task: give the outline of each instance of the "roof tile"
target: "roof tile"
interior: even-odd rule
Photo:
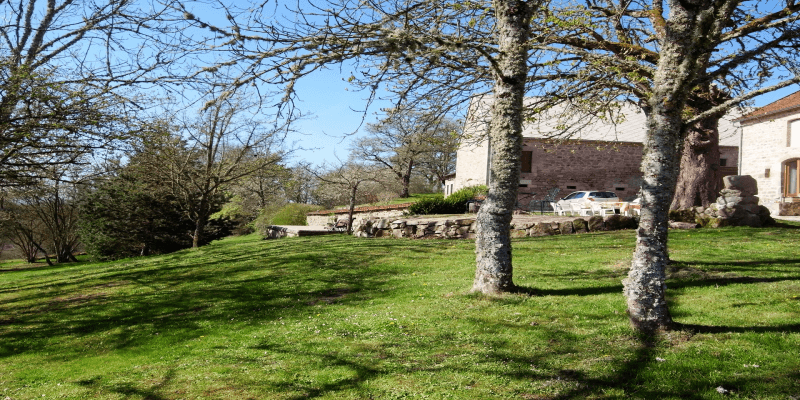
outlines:
[[[800,107],[800,91],[798,91],[781,99],[769,104],[741,117],[738,121],[744,121],[776,114],[783,111]]]

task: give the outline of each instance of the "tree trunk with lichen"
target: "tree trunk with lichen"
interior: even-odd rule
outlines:
[[[635,249],[629,274],[623,282],[629,317],[634,328],[641,332],[648,333],[671,329],[673,324],[666,298],[666,267],[669,261],[667,248],[668,238],[668,211],[674,194],[679,172],[684,130],[683,113],[699,67],[711,51],[705,47],[709,41],[707,35],[713,34],[715,14],[709,11],[714,8],[709,0],[691,3],[669,1],[669,17],[659,29],[661,46],[659,62],[653,82],[651,96],[643,106],[647,115],[647,136],[644,144],[642,164],[643,182],[641,190],[642,208]]]
[[[472,291],[487,294],[493,294],[514,290],[510,233],[510,226],[519,184],[520,158],[522,144],[523,101],[528,70],[527,59],[527,44],[530,34],[529,22],[534,5],[518,0],[496,0],[495,4],[497,36],[499,45],[499,54],[494,71],[494,95],[489,137],[491,156],[489,192],[477,215],[476,256],[476,272]]]

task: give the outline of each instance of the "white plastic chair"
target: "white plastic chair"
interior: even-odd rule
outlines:
[[[596,202],[589,202],[591,210],[591,214],[600,216],[611,215],[615,213],[613,206],[613,203],[608,203],[608,204],[594,201]]]
[[[583,208],[581,204],[573,202],[574,203],[569,203],[572,215],[584,216],[588,216],[591,212],[591,208]]]
[[[566,215],[567,210],[564,209],[559,206],[558,203],[552,202],[550,202],[550,204],[555,214],[560,216],[562,215]]]

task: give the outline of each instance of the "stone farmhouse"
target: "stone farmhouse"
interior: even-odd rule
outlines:
[[[523,128],[524,143],[521,156],[522,162],[518,196],[518,208],[531,209],[550,192],[558,188],[558,197],[562,197],[574,191],[589,190],[614,191],[621,200],[633,200],[639,192],[642,174],[640,168],[646,129],[645,114],[633,105],[619,104],[620,117],[613,121],[608,118],[591,118],[556,110],[539,117],[537,121],[528,123]],[[489,107],[490,100],[472,100],[464,131],[464,138],[457,152],[456,171],[445,184],[445,196],[463,187],[483,184],[488,185],[491,144],[487,138],[488,121],[481,117]],[[741,133],[731,118],[727,117],[720,121],[720,147],[722,175],[736,175],[738,171],[738,149]]]
[[[799,91],[747,114],[737,120],[742,126],[741,174],[751,175],[757,181],[760,204],[766,206],[773,215],[800,215],[800,175],[798,171],[800,164],[800,91]]]

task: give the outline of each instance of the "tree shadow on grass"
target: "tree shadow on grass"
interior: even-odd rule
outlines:
[[[0,307],[6,317],[0,326],[3,342],[0,346],[0,359],[46,347],[61,360],[85,356],[80,350],[69,348],[69,337],[103,334],[104,348],[119,349],[145,345],[153,340],[179,342],[202,335],[204,325],[235,324],[245,326],[310,313],[309,309],[324,304],[350,304],[389,295],[391,291],[381,291],[398,272],[392,268],[372,266],[375,258],[369,251],[370,247],[350,240],[341,239],[318,242],[307,252],[295,254],[260,250],[258,255],[235,249],[225,251],[214,261],[192,262],[192,253],[161,258],[164,264],[126,261],[129,267],[105,269],[98,267],[88,272],[74,271],[74,279],[65,276],[27,285],[25,291]],[[393,252],[395,246],[387,240],[377,251]]]
[[[87,379],[80,380],[75,382],[80,386],[91,389],[95,392],[109,391],[129,398],[133,397],[145,400],[165,400],[169,398],[158,394],[161,391],[175,378],[175,371],[170,369],[160,381],[146,389],[135,386],[129,383],[111,384],[104,384],[102,376],[97,376]]]

